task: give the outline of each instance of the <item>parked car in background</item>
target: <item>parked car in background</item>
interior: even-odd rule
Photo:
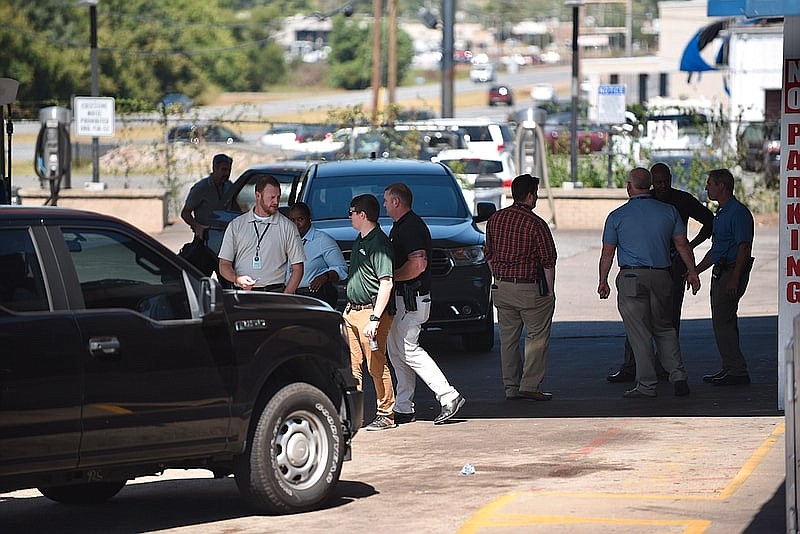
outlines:
[[[192,109],[194,105],[193,100],[187,95],[183,93],[170,93],[163,96],[162,98],[158,103],[158,109],[168,113],[181,113],[186,112]]]
[[[592,152],[600,152],[605,148],[608,134],[604,125],[583,122],[579,122],[576,129],[578,137],[578,152],[582,154],[588,154]],[[568,153],[572,147],[571,140],[572,136],[570,124],[564,124],[557,119],[548,117],[544,127],[544,135],[545,141],[551,153],[556,154]]]
[[[478,64],[473,64],[470,69],[469,75],[472,82],[479,83],[484,83],[494,81],[496,78],[495,66],[490,63],[480,63]]]
[[[780,123],[770,122],[756,122],[745,125],[737,139],[740,163],[745,170],[764,173],[765,185],[772,185],[780,170],[780,134],[781,127]]]
[[[243,143],[244,139],[238,134],[226,126],[216,123],[193,123],[172,127],[167,134],[167,140],[171,142],[190,142],[196,144],[205,142],[230,144],[237,143]]]
[[[333,125],[323,124],[275,124],[264,134],[259,138],[258,143],[265,146],[279,147],[285,150],[304,150],[303,144],[314,141],[322,141],[332,137],[337,128]]]
[[[0,206],[0,331],[2,335],[2,399],[0,411],[0,493],[36,487],[46,498],[62,503],[96,505],[113,497],[132,479],[160,473],[167,469],[205,469],[229,489],[227,478],[232,474],[243,497],[260,513],[293,513],[319,508],[334,492],[344,460],[350,458],[350,442],[363,423],[363,395],[352,376],[348,343],[341,314],[314,298],[253,291],[225,290],[151,236],[114,217],[58,207]],[[175,489],[184,493],[198,490],[190,483]]]
[[[349,203],[354,196],[370,193],[382,200],[386,186],[395,182],[405,182],[414,193],[413,209],[428,225],[433,239],[431,298],[432,302],[430,318],[422,327],[427,331],[461,336],[464,349],[470,351],[487,351],[494,345],[494,325],[491,292],[492,276],[483,253],[484,233],[476,226],[494,213],[494,206],[487,203],[479,205],[473,217],[454,173],[445,165],[426,161],[379,158],[313,163],[300,179],[294,200],[303,201],[310,206],[315,227],[332,235],[349,261],[356,232],[352,227],[348,212]],[[393,223],[382,206],[380,222],[387,234]]]
[[[440,131],[460,131],[464,138],[465,146],[456,148],[468,148],[473,151],[484,151],[496,153],[506,151],[513,152],[514,142],[514,134],[508,125],[488,118],[443,118],[427,121],[416,121],[405,123],[405,125],[427,130]]]
[[[511,183],[518,173],[511,152],[487,153],[461,149],[441,150],[441,152],[431,160],[445,164],[455,173],[469,201],[471,200],[477,211],[477,202],[492,202],[498,210],[503,207],[503,197],[510,193]]]
[[[503,104],[512,107],[514,102],[512,89],[505,85],[495,85],[490,88],[488,94],[488,102],[489,106],[494,106],[499,104]]]

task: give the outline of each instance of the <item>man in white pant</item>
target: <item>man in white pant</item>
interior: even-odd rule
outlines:
[[[441,405],[441,412],[434,420],[434,424],[441,424],[452,418],[466,401],[449,382],[433,359],[418,343],[421,326],[428,320],[431,305],[430,292],[431,273],[430,262],[432,248],[430,232],[425,223],[412,209],[413,194],[406,184],[396,183],[386,187],[384,194],[384,205],[394,224],[389,235],[394,251],[394,293],[396,312],[387,340],[388,355],[396,374],[396,402],[394,410],[394,422],[400,424],[415,421],[413,398],[418,375],[433,392]]]

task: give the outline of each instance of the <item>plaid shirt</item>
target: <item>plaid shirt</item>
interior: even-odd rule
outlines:
[[[537,279],[536,273],[537,267],[555,268],[557,254],[552,234],[546,222],[528,207],[520,203],[500,210],[490,217],[486,225],[485,255],[495,277],[514,277],[532,280]]]

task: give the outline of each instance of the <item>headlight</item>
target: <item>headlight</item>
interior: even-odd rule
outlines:
[[[452,257],[453,255],[454,266],[467,266],[481,264],[485,262],[483,247],[481,244],[476,246],[473,246],[451,249]]]

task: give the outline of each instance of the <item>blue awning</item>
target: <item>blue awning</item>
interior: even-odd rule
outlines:
[[[709,25],[704,27],[697,31],[685,48],[680,61],[680,71],[689,73],[687,80],[689,83],[693,74],[708,71],[716,70],[716,66],[709,65],[701,55],[701,51],[718,37],[720,32],[731,22],[731,18],[717,21]],[[727,65],[727,55],[728,40],[726,37],[716,55],[716,65]]]

